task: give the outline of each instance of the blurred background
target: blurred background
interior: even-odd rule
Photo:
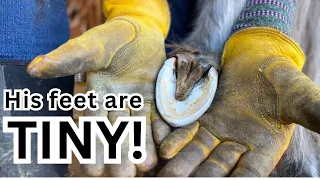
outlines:
[[[102,24],[105,20],[102,9],[102,1],[104,0],[67,0],[68,10],[67,12],[69,17],[69,22],[71,33],[71,38],[74,38],[80,35],[89,29],[98,25]]]

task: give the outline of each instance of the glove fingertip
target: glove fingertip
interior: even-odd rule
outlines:
[[[41,56],[38,56],[32,61],[31,62],[27,67],[27,73],[32,77],[40,77],[42,73],[41,72],[39,68],[39,63],[41,63],[45,57],[44,55],[39,55]]]
[[[161,119],[156,119],[158,120],[153,120],[152,123],[153,135],[154,141],[157,146],[160,146],[163,140],[171,133],[171,129],[170,126]]]

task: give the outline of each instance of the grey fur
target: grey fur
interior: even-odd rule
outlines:
[[[320,36],[320,0],[299,0],[298,3],[298,7],[296,11],[293,32],[293,37],[299,44],[305,53],[307,60],[305,64],[303,69],[304,73],[318,85],[320,85],[320,73],[319,68],[320,70]]]
[[[201,54],[210,54],[210,52],[221,54],[225,43],[231,34],[233,25],[236,19],[245,5],[246,0],[199,0],[197,10],[198,8],[198,16],[194,25],[194,29],[185,40],[184,43],[202,51]],[[270,176],[320,176],[319,166],[320,156],[320,136],[317,134],[297,125],[296,127],[289,147],[280,161]],[[304,71],[309,77],[317,83],[320,84],[320,75],[319,71],[320,67],[320,13],[319,9],[320,7],[320,1],[310,0],[302,0],[298,2],[293,32],[294,39],[300,44],[306,54],[308,60],[305,66]],[[220,58],[208,57],[206,61]]]
[[[301,126],[297,125],[288,148],[275,169],[270,176],[292,177],[290,176],[299,177],[319,177],[319,143],[320,143],[319,139],[319,135]]]
[[[187,44],[196,48],[211,52],[217,52],[221,53],[223,49],[224,45],[226,41],[229,37],[232,31],[232,27],[243,8],[245,4],[246,0],[199,0],[197,6],[198,13],[196,21],[194,24],[194,29],[186,39],[184,42]]]

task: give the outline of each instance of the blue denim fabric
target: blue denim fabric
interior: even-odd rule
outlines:
[[[66,0],[0,0],[0,61],[14,60],[15,61],[30,61],[38,55],[47,53],[64,43],[69,39],[69,33],[68,20],[66,10]],[[184,38],[191,29],[191,25],[195,9],[195,0],[168,0],[170,8],[172,21],[170,30],[166,42],[170,43],[174,42],[178,43]]]
[[[29,61],[38,55],[47,53],[56,48],[69,39],[69,33],[68,20],[66,10],[66,0],[0,0],[0,61],[10,60],[19,61]]]

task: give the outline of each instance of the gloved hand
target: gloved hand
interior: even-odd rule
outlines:
[[[160,156],[167,159],[171,159],[159,173],[160,176],[268,176],[279,160],[288,146],[296,123],[300,124],[316,132],[320,133],[320,89],[308,78],[301,71],[304,61],[304,55],[298,46],[288,37],[277,30],[266,28],[249,28],[238,32],[231,37],[225,46],[223,58],[222,70],[216,95],[211,107],[204,116],[200,118],[198,122],[177,130],[164,139],[160,148]]]
[[[81,72],[87,72],[87,90],[94,90],[99,96],[99,102],[102,103],[102,97],[108,93],[140,93],[144,98],[144,107],[140,112],[135,112],[128,110],[124,112],[106,112],[102,110],[94,112],[90,112],[86,111],[86,115],[93,116],[108,116],[110,121],[114,121],[119,115],[130,115],[134,116],[138,115],[147,117],[147,139],[146,144],[147,158],[145,162],[136,166],[127,159],[128,147],[125,141],[122,150],[122,164],[118,165],[108,165],[106,169],[103,163],[103,151],[101,143],[97,145],[97,151],[98,165],[84,165],[83,168],[88,175],[97,176],[135,176],[137,171],[145,172],[153,168],[157,162],[157,157],[151,127],[151,123],[156,124],[155,129],[160,129],[159,126],[163,129],[168,130],[167,125],[162,122],[155,109],[154,100],[154,87],[157,74],[165,59],[164,39],[168,32],[170,21],[169,11],[166,0],[149,1],[141,0],[104,0],[104,12],[107,18],[105,23],[86,32],[81,36],[71,40],[61,46],[48,54],[39,56],[30,63],[27,69],[28,73],[33,77],[46,78],[52,78],[70,75]],[[155,132],[155,140],[159,142],[163,136],[163,132]]]

